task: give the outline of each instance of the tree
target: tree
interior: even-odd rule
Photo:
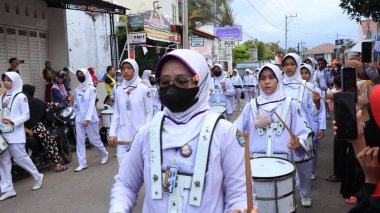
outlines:
[[[243,44],[239,45],[238,45],[233,48],[233,62],[242,62],[246,61],[251,57],[249,53],[249,50],[247,46]]]
[[[228,25],[233,26],[235,23],[233,12],[231,5],[232,0],[191,0],[189,2],[189,27],[195,29],[207,24],[211,24],[215,22],[216,26],[224,26]],[[216,15],[214,15],[214,1],[215,1],[216,5]]]
[[[368,18],[370,18],[377,22],[378,21],[380,20],[380,4],[379,0],[341,0],[340,6],[347,14],[351,16],[351,19],[355,19],[356,21],[360,21],[362,16]]]

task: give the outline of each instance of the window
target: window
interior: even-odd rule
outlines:
[[[34,18],[37,18],[38,16],[36,8],[34,11]]]
[[[25,9],[25,16],[29,16],[29,10],[27,6]]]
[[[42,19],[46,20],[45,19],[45,12],[43,10],[42,15]]]
[[[5,3],[5,10],[8,14],[10,11],[9,3]]]
[[[20,13],[19,6],[17,4],[15,7],[16,14],[19,15]]]
[[[172,4],[172,24],[176,24],[177,20],[177,9],[176,5]]]

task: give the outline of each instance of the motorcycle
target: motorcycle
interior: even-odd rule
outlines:
[[[56,142],[57,140],[58,150],[64,164],[71,162],[72,158],[72,147],[75,147],[76,140],[74,124],[75,124],[75,117],[76,113],[72,107],[59,107],[47,110],[46,117],[44,124],[51,135]],[[36,166],[44,165],[50,162],[46,158],[45,150],[42,145],[37,136],[33,134],[31,137],[27,135],[26,140],[26,148],[31,151],[31,158]]]

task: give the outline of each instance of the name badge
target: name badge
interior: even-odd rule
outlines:
[[[164,183],[163,187],[163,191],[168,193],[172,193],[174,189],[177,176],[178,166],[172,165],[166,167]]]
[[[131,101],[128,99],[127,98],[126,105],[126,110],[131,110]]]

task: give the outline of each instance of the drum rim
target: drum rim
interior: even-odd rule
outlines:
[[[278,159],[286,161],[292,165],[293,165],[293,170],[290,172],[282,175],[276,176],[274,176],[270,177],[270,179],[267,177],[257,177],[253,176],[253,172],[252,175],[252,179],[253,179],[260,182],[273,182],[271,181],[264,181],[267,180],[271,180],[275,179],[277,180],[288,179],[289,176],[294,176],[292,177],[293,179],[296,171],[296,168],[293,162],[289,161],[289,160],[278,157],[274,157],[262,156],[263,157],[258,157],[250,160],[252,160],[262,158],[269,158]]]
[[[279,200],[285,198],[286,198],[292,195],[294,196],[294,190],[292,191],[287,193],[283,195],[276,197],[278,198],[274,197],[264,197],[256,196],[256,200],[265,201]]]

